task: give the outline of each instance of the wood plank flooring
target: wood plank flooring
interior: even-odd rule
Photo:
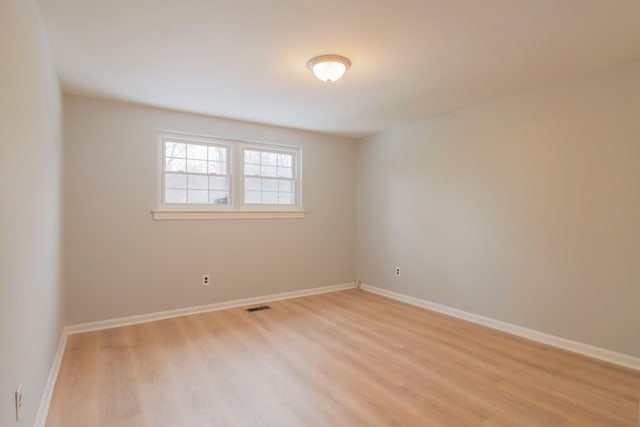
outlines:
[[[608,364],[355,289],[270,303],[271,310],[248,313],[241,309],[232,309],[70,336],[50,408],[47,427],[265,426],[620,426],[637,427],[640,392],[640,373]]]

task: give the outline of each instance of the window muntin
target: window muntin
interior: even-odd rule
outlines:
[[[229,146],[194,141],[163,139],[163,198],[164,204],[210,205],[230,205],[230,177],[229,170],[230,150]]]
[[[243,152],[243,179],[244,189],[243,200],[245,205],[296,205],[296,186],[297,180],[296,161],[297,153],[293,151],[277,150],[249,147],[244,147]]]

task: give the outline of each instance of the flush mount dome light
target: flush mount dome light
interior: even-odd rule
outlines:
[[[338,55],[330,54],[332,55],[322,55],[314,57],[308,61],[307,66],[316,76],[319,79],[325,82],[333,82],[341,78],[347,69],[351,67],[351,62],[348,58]]]

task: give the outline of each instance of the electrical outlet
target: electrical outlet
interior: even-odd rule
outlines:
[[[400,268],[401,267],[397,266],[395,268],[395,276],[400,276]]]
[[[209,274],[203,274],[202,277],[202,285],[204,286],[208,286],[210,283],[210,278]]]
[[[19,422],[20,420],[21,411],[22,407],[22,385],[20,384],[17,388],[15,394],[15,402],[16,418],[16,422]]]

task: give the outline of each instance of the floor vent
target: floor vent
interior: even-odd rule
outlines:
[[[272,309],[270,308],[272,307],[265,305],[261,306],[259,306],[246,309],[247,312],[254,312],[259,311]]]

